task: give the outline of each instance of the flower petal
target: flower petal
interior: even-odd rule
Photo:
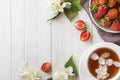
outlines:
[[[98,60],[99,59],[99,55],[98,57],[97,53],[93,53],[91,56],[91,59],[94,60]]]
[[[64,8],[70,9],[71,7],[71,3],[69,2],[64,2],[62,5],[63,9]]]
[[[106,65],[111,66],[113,64],[113,60],[111,59],[107,59],[106,61]]]
[[[100,65],[98,69],[95,69],[95,71],[97,74],[97,79],[104,79],[108,77],[109,75],[107,72],[108,68],[107,70],[107,65]]]
[[[59,80],[59,76],[58,78],[59,73],[57,72],[56,71],[53,75],[53,80]]]
[[[53,76],[53,80],[68,80],[68,75],[64,72],[55,72]]]
[[[65,68],[65,73],[69,75],[71,75],[73,73],[73,69],[70,65],[66,70]]]
[[[30,76],[29,72],[25,72],[21,74],[20,77],[24,79],[28,77],[29,76]]]
[[[101,56],[98,60],[98,63],[102,65],[106,64],[105,63],[105,59],[102,57]]]
[[[67,74],[63,72],[64,73],[60,73],[59,76],[59,80],[68,80],[68,75]]]
[[[120,62],[116,61],[113,62],[113,63],[116,67],[120,67]]]
[[[64,12],[64,9],[61,7],[60,6],[59,12]]]
[[[104,58],[108,58],[110,55],[110,53],[106,52],[102,54],[103,59]]]

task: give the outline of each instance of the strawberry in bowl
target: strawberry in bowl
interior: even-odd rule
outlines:
[[[119,0],[91,0],[89,1],[89,5],[90,9],[89,7],[90,16],[93,21],[98,27],[107,32],[114,33],[120,33],[120,1]],[[96,3],[94,2],[96,1]]]

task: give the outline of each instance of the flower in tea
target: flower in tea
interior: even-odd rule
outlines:
[[[98,63],[101,65],[105,65],[105,59],[102,57],[101,56],[98,60]]]
[[[110,55],[110,53],[106,52],[100,56],[104,57],[102,58],[108,58]]]
[[[106,59],[106,65],[111,66],[113,64],[113,60],[111,59]]]
[[[110,57],[110,53],[104,52],[106,53],[104,53],[99,56],[98,55],[97,53],[93,53],[91,56],[92,61],[93,60],[97,60],[99,65],[100,66],[96,69],[95,70],[96,74],[97,72],[97,79],[107,79],[105,78],[109,77],[110,74],[108,72],[108,66],[112,66],[113,64],[117,67],[120,67],[120,62],[116,61],[113,61],[113,60],[108,57]]]
[[[94,60],[98,60],[99,59],[99,55],[98,57],[97,53],[93,53],[91,56],[91,59]]]
[[[99,68],[94,71],[97,73],[97,79],[104,79],[108,77],[109,75],[108,71],[107,73],[108,70],[107,65],[99,65]]]
[[[113,62],[113,63],[116,67],[120,67],[120,62],[116,61]]]

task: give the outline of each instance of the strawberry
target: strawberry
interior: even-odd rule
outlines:
[[[110,28],[111,30],[116,31],[120,31],[120,22],[116,22],[112,24]]]
[[[118,9],[118,10],[120,14],[120,6]]]
[[[108,27],[110,27],[111,23],[111,20],[105,17],[106,18],[101,19],[100,22],[103,26]]]
[[[74,23],[76,24],[74,24],[77,30],[82,30],[86,28],[86,25],[84,21],[82,20],[78,20],[78,21]]]
[[[115,6],[117,2],[117,0],[108,0],[108,6],[111,8]]]
[[[106,3],[108,1],[106,0],[99,0],[99,4],[101,4],[101,5]]]
[[[102,13],[98,12],[94,14],[94,15],[96,19],[100,19],[102,15],[100,14]]]
[[[102,17],[106,14],[107,10],[107,6],[105,5],[100,5],[98,8],[98,10],[96,14],[95,12],[95,17],[98,19]]]
[[[92,5],[99,5],[99,0],[92,0]]]
[[[80,36],[80,40],[82,41],[86,41],[89,40],[91,35],[89,31],[83,31]]]
[[[118,19],[120,22],[120,14],[119,12]]]
[[[48,62],[46,62],[42,64],[41,69],[43,71],[47,73],[51,71],[51,64]]]
[[[115,8],[111,8],[113,9],[109,9],[108,14],[107,12],[106,17],[110,18],[108,19],[113,19],[117,18],[118,14],[118,10]]]
[[[90,8],[93,13],[97,12],[98,7],[99,3],[99,0],[92,0],[92,2]]]

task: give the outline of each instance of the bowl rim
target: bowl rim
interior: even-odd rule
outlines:
[[[96,26],[105,31],[111,33],[120,33],[120,31],[114,31],[106,29],[100,26],[95,20],[90,9],[91,1],[93,0],[89,0],[89,9],[90,17],[95,24]]]

